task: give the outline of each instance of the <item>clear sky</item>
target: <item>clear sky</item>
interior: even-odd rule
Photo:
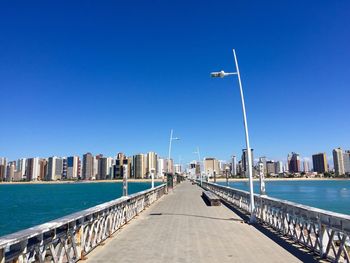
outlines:
[[[252,148],[256,157],[264,155],[272,159],[286,159],[288,152],[295,151],[308,158],[314,153],[326,151],[329,157],[334,147],[350,148],[349,100],[350,96],[350,4],[349,0],[329,1],[136,1],[13,1],[0,2],[0,110],[1,114],[0,155],[11,159],[23,157],[82,154],[88,151],[113,156],[120,151],[130,155],[140,152],[155,151],[163,156],[167,155],[169,133],[172,127],[181,141],[174,142],[172,155],[177,161],[180,155],[183,161],[194,159],[193,150],[199,145],[202,156],[214,156],[220,159],[228,159],[231,154],[241,155],[241,149],[245,147],[243,124],[237,78],[211,79],[209,73],[216,70],[234,71],[232,48],[236,48],[245,93]]]

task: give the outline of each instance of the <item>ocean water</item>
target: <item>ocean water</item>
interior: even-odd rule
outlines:
[[[350,180],[320,180],[318,181],[295,180],[291,181],[266,181],[266,194],[273,197],[298,203],[331,211],[350,215]],[[229,182],[229,187],[249,191],[249,186],[248,182]],[[255,181],[254,184],[254,192],[259,194],[260,188],[260,183]],[[219,182],[220,185],[226,185],[226,182]]]
[[[15,232],[24,229],[91,207],[120,197],[122,196],[122,182],[116,183],[83,183],[51,184],[26,184],[0,185],[0,236]],[[128,183],[128,190],[129,194],[138,192],[151,188],[151,182],[143,182],[141,183]]]

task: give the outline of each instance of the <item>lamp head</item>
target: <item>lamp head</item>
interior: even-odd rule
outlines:
[[[225,72],[222,70],[218,72],[213,72],[209,75],[211,75],[211,77],[216,78],[221,77],[221,78],[225,77]]]

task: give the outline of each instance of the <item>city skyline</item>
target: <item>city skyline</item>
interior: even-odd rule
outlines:
[[[230,71],[234,67],[231,49],[236,48],[244,88],[251,143],[255,157],[266,156],[275,160],[286,160],[288,152],[295,151],[311,159],[314,153],[326,151],[328,159],[332,158],[332,148],[350,149],[348,137],[350,130],[347,113],[350,54],[347,45],[350,39],[346,27],[350,22],[347,12],[350,4],[346,1],[307,3],[289,2],[266,5],[258,1],[251,3],[225,1],[217,5],[187,1],[185,5],[180,3],[145,4],[140,1],[136,3],[112,3],[96,4],[40,2],[20,5],[10,2],[0,3],[0,27],[4,41],[0,41],[0,90],[3,95],[0,111],[4,117],[0,139],[0,156],[16,159],[25,156],[50,156],[79,155],[87,151],[112,155],[119,150],[130,153],[154,151],[166,157],[169,132],[172,127],[182,140],[174,145],[172,155],[176,161],[180,155],[185,162],[196,159],[191,150],[199,146],[203,156],[215,156],[219,159],[228,160],[232,154],[239,156],[245,146],[238,87],[235,79],[212,80],[209,75],[211,71],[224,69]]]

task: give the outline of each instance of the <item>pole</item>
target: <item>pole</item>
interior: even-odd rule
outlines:
[[[154,187],[154,169],[151,169],[151,174],[152,186],[152,190]]]
[[[233,53],[238,79],[240,90],[241,99],[242,105],[243,116],[245,131],[246,145],[248,160],[248,173],[249,177],[250,195],[250,214],[251,212],[250,219],[250,223],[254,223],[255,221],[255,217],[254,212],[255,208],[254,204],[253,183],[252,167],[251,152],[249,140],[249,136],[248,129],[246,114],[244,98],[241,80],[238,63],[236,55],[235,49],[233,49]]]
[[[167,171],[170,172],[170,163],[171,153],[171,149],[173,137],[173,129],[171,129],[170,137],[169,142],[168,158],[167,167]]]
[[[127,179],[128,169],[128,165],[124,165],[122,166],[123,168],[123,196],[127,196],[128,194],[128,183],[127,181],[128,177]]]
[[[202,183],[203,179],[202,181],[202,175],[200,167],[201,161],[200,153],[199,148],[198,146],[197,149],[198,159],[199,165],[200,179],[200,184],[202,188]]]

